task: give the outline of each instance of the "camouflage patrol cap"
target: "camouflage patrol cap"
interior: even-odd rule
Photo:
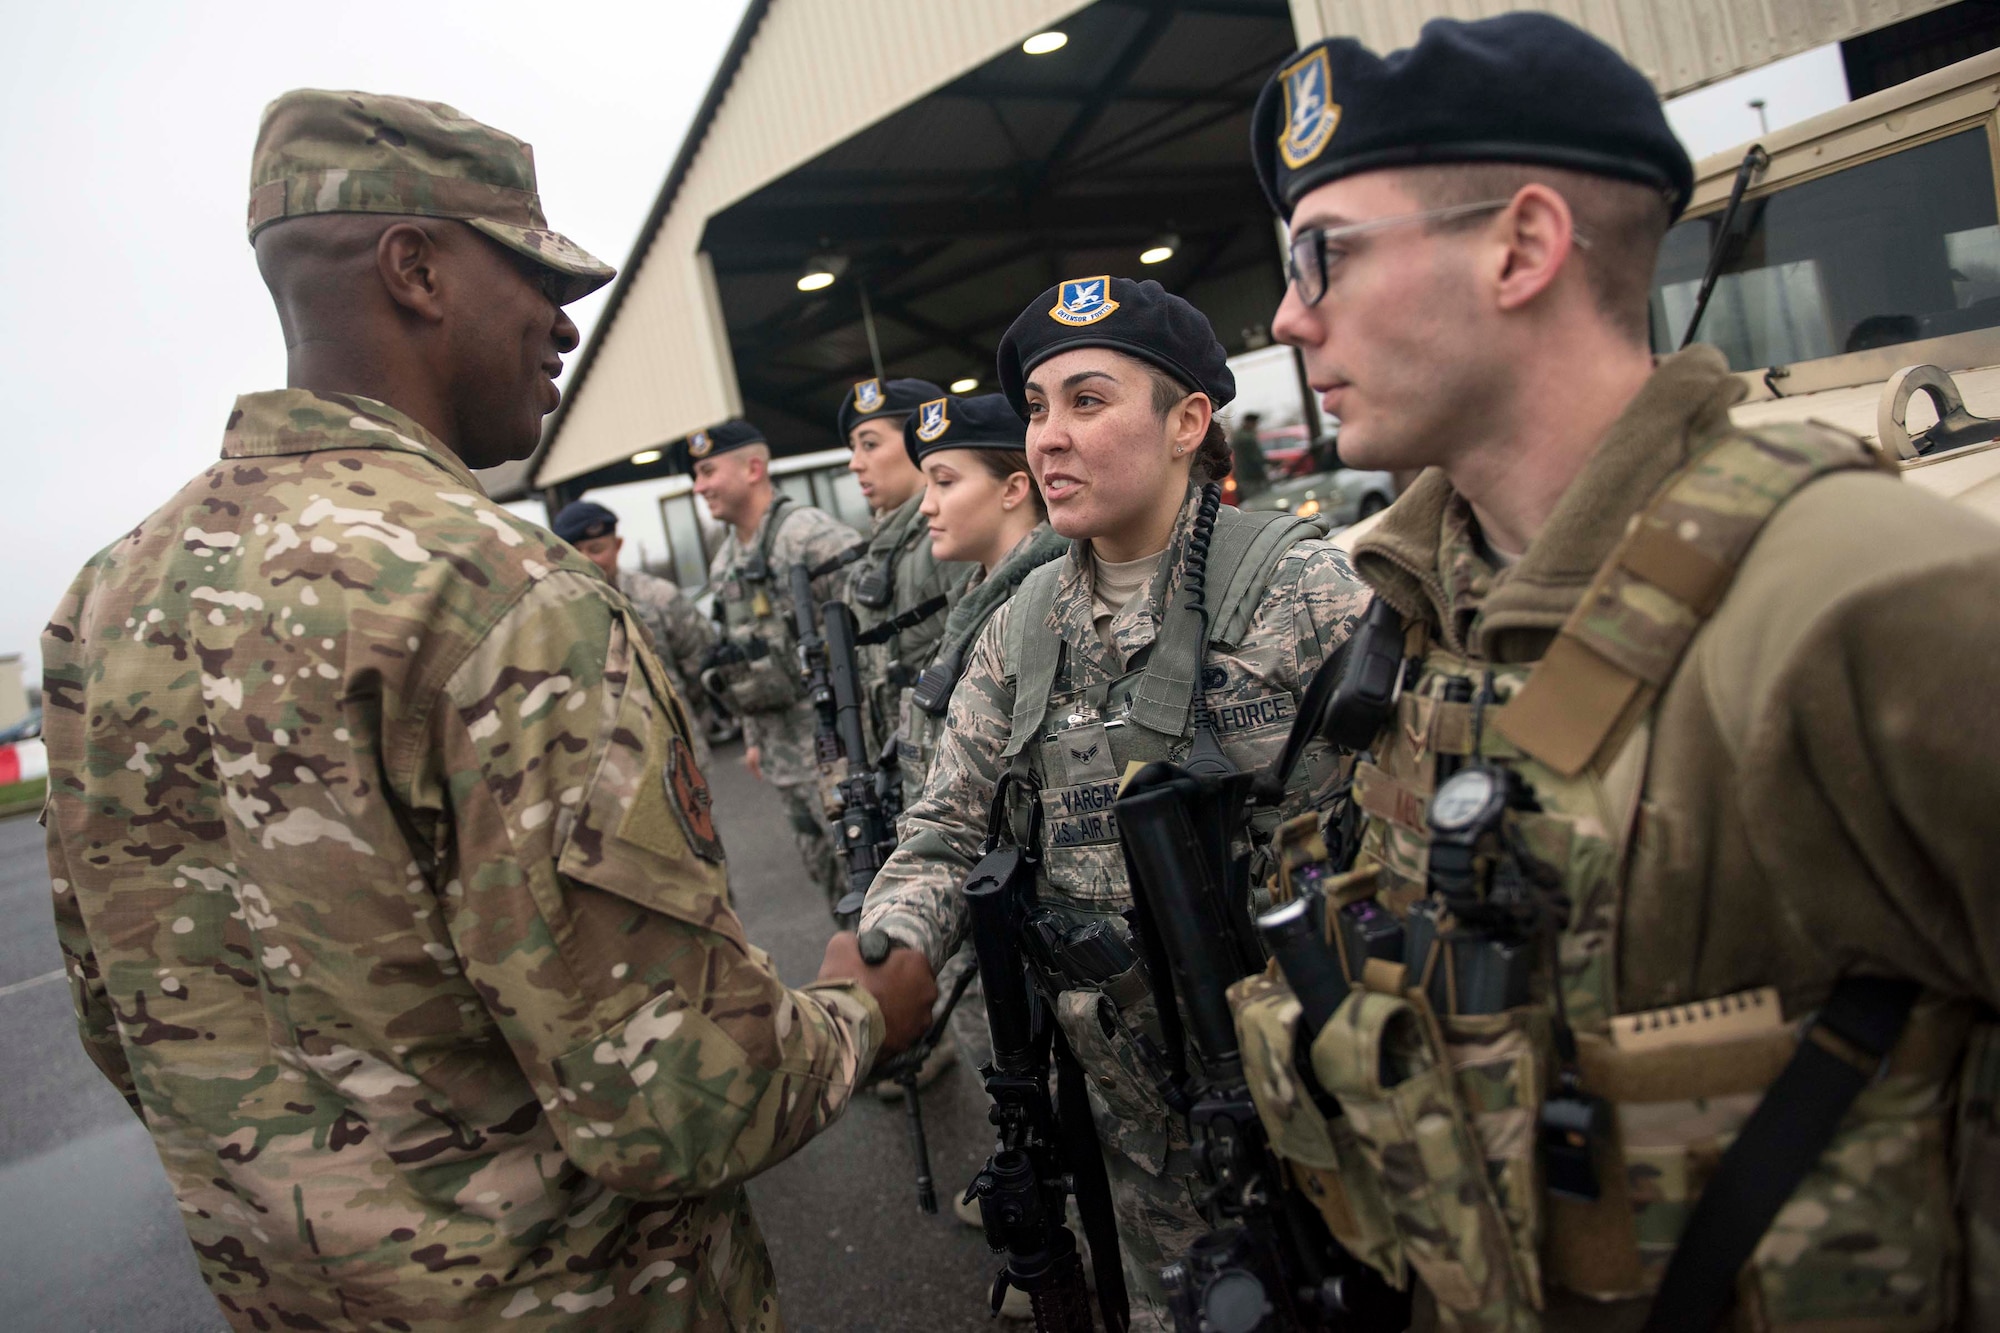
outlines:
[[[537,191],[531,146],[443,104],[361,92],[302,89],[281,94],[265,111],[253,156],[247,230],[252,242],[264,227],[284,219],[327,213],[370,213],[455,219],[562,276],[560,302],[566,304],[610,282],[616,271],[547,226]]]

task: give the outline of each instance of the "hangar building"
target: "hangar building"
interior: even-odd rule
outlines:
[[[658,481],[670,567],[685,582],[702,583],[706,545],[683,479],[670,479],[671,445],[693,431],[744,414],[770,437],[787,489],[842,511],[855,497],[831,494],[835,409],[850,383],[876,373],[991,386],[994,345],[1024,301],[1064,277],[1103,272],[1155,277],[1208,312],[1232,354],[1263,347],[1283,283],[1278,242],[1245,152],[1251,106],[1263,81],[1289,51],[1331,33],[1353,34],[1378,51],[1409,45],[1426,19],[1543,7],[1584,26],[1624,52],[1667,98],[1832,41],[1932,27],[1880,47],[1849,80],[1893,82],[1957,57],[1935,11],[1971,8],[1931,0],[1557,0],[1530,6],[1495,0],[926,0],[751,0],[532,460],[492,488],[561,503],[589,489]],[[1171,254],[1142,266],[1143,251]]]

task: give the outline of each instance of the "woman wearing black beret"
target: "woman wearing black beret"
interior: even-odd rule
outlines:
[[[1368,598],[1343,557],[1306,521],[1218,507],[1231,453],[1214,413],[1234,396],[1234,382],[1207,318],[1157,284],[1100,276],[1069,280],[1041,295],[1012,325],[999,350],[999,380],[1025,427],[1026,460],[1047,502],[1051,527],[1074,543],[1066,557],[1034,570],[974,641],[925,787],[904,814],[902,842],[871,890],[863,922],[941,966],[966,932],[961,882],[978,857],[998,779],[1010,770],[1040,794],[1040,900],[1067,933],[1094,927],[1130,945],[1121,911],[1132,902],[1111,805],[1127,764],[1185,756],[1192,745],[1214,743],[1243,771],[1265,769],[1281,750],[1306,680],[1347,638]],[[1111,1180],[1134,1328],[1170,1328],[1157,1270],[1206,1227],[1190,1200],[1200,1183],[1183,1122],[1158,1094],[1138,1037],[1160,1039],[1151,994],[1124,974],[1045,977],[1063,1030],[1084,1067]],[[1299,764],[1282,805],[1257,817],[1253,836],[1260,847],[1281,820],[1331,805],[1338,776],[1334,754],[1316,744]]]

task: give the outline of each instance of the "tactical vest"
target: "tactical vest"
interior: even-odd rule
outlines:
[[[1141,1041],[1161,1041],[1155,1012],[1137,966],[1099,975],[1080,942],[1093,925],[1132,952],[1122,912],[1132,901],[1112,805],[1126,766],[1184,756],[1195,732],[1194,698],[1201,671],[1227,677],[1231,652],[1243,642],[1280,559],[1298,540],[1325,535],[1322,525],[1276,512],[1249,514],[1225,508],[1218,513],[1206,561],[1210,630],[1204,644],[1197,614],[1177,596],[1157,634],[1115,681],[1074,686],[1065,665],[1069,647],[1048,625],[1065,566],[1060,560],[1037,567],[1016,592],[1004,642],[1005,661],[1014,668],[1014,706],[1003,760],[1038,794],[1041,861],[1037,895],[1054,931],[1078,943],[1073,966],[1044,979],[1065,1032],[1091,1080],[1100,1140],[1158,1176],[1193,1174],[1182,1117],[1170,1110],[1156,1086],[1156,1067],[1142,1054]],[[1217,726],[1225,753],[1245,770],[1266,766],[1282,747],[1297,701],[1287,694],[1233,706],[1242,715]],[[1324,781],[1333,756],[1318,747],[1294,778],[1294,790]]]
[[[772,553],[784,522],[800,511],[790,510],[791,498],[781,493],[774,497],[750,560],[741,559],[727,573],[717,593],[724,615],[722,634],[733,650],[728,659],[708,674],[710,683],[721,686],[731,709],[740,716],[785,712],[805,697],[796,660],[796,638],[785,591],[786,571],[772,568]]]
[[[1254,1093],[1267,1128],[1342,1243],[1395,1281],[1413,1268],[1438,1300],[1441,1328],[1529,1330],[1594,1326],[1571,1301],[1551,1325],[1542,1316],[1557,1288],[1600,1302],[1652,1295],[1718,1160],[1799,1043],[1799,1028],[1776,1013],[1775,991],[1717,998],[1637,1016],[1617,1013],[1621,883],[1644,782],[1655,705],[1767,519],[1786,499],[1821,475],[1877,466],[1855,440],[1810,426],[1724,437],[1657,491],[1533,669],[1460,657],[1429,642],[1424,625],[1411,625],[1406,650],[1418,665],[1352,786],[1365,823],[1354,868],[1320,885],[1329,904],[1392,912],[1414,939],[1427,924],[1409,909],[1428,898],[1431,798],[1445,771],[1476,758],[1517,775],[1534,800],[1502,816],[1506,837],[1568,905],[1568,923],[1553,933],[1560,1009],[1544,942],[1518,972],[1525,991],[1496,1012],[1454,1012],[1472,960],[1491,961],[1448,923],[1398,968],[1341,956],[1355,988],[1307,1051],[1311,1069],[1345,1114],[1328,1118],[1290,1072],[1299,1004],[1274,972],[1240,985],[1234,996]],[[1857,1098],[1828,1150],[1794,1192],[1735,1284],[1737,1329],[1939,1329],[1953,1326],[1960,1254],[1946,1147],[1958,1065],[1971,1019],[1964,1010],[1928,998],[1919,1004],[1881,1076]],[[1584,1094],[1604,1099],[1611,1123],[1595,1153],[1596,1201],[1554,1194],[1541,1114],[1558,1081],[1557,1018],[1566,1014]],[[1287,828],[1277,897],[1324,852],[1311,828]]]
[[[900,700],[932,660],[940,641],[951,596],[971,570],[955,562],[947,569],[931,555],[927,523],[913,499],[885,520],[900,527],[896,533],[878,529],[849,580],[848,599],[855,608],[857,629],[877,632],[892,619],[902,625],[884,642],[863,648],[861,663],[868,704],[867,722],[873,747],[878,752],[895,738],[903,711]],[[919,790],[905,769],[898,772],[907,792]],[[925,597],[926,586],[936,590]]]
[[[1012,598],[1022,580],[1038,566],[1061,559],[1068,543],[1055,537],[1043,525],[1028,539],[1030,548],[999,564],[985,580],[967,588],[951,612],[935,653],[914,684],[903,689],[899,696],[896,754],[906,796],[913,800],[923,789],[943,735],[951,697],[982,630],[997,610]]]

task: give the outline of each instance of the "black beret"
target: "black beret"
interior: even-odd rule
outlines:
[[[555,534],[563,540],[573,544],[615,533],[618,521],[616,514],[605,506],[588,500],[578,500],[569,504],[555,515],[552,526]]]
[[[747,420],[735,419],[707,430],[694,432],[678,445],[679,460],[690,474],[694,465],[702,460],[754,444],[766,443],[765,438],[757,427]]]
[[[1045,291],[1013,322],[1000,343],[997,356],[998,377],[1005,396],[1025,421],[1027,414],[1025,380],[1037,365],[1060,353],[1080,347],[1105,347],[1142,359],[1162,369],[1189,388],[1207,394],[1216,409],[1226,405],[1235,397],[1236,385],[1223,350],[1206,316],[1185,300],[1168,292],[1157,282],[1100,276],[1065,281]]]
[[[969,397],[941,396],[924,403],[903,424],[904,445],[912,462],[919,464],[926,454],[946,449],[975,448],[1026,451],[1025,424],[1004,394],[988,394]]]
[[[1263,190],[1277,214],[1288,219],[1302,194],[1334,179],[1378,169],[1440,163],[1495,162],[1539,164],[1630,180],[1659,188],[1677,218],[1693,191],[1693,169],[1648,80],[1611,47],[1575,26],[1542,12],[1514,12],[1470,22],[1437,18],[1425,24],[1415,45],[1380,58],[1352,38],[1333,38],[1301,51],[1280,67],[1260,93],[1252,121],[1252,156]]]
[[[881,418],[904,419],[921,404],[944,396],[944,390],[934,383],[918,379],[893,379],[884,384],[880,379],[867,379],[854,384],[843,399],[838,415],[838,428],[844,444],[852,428],[866,421]]]

